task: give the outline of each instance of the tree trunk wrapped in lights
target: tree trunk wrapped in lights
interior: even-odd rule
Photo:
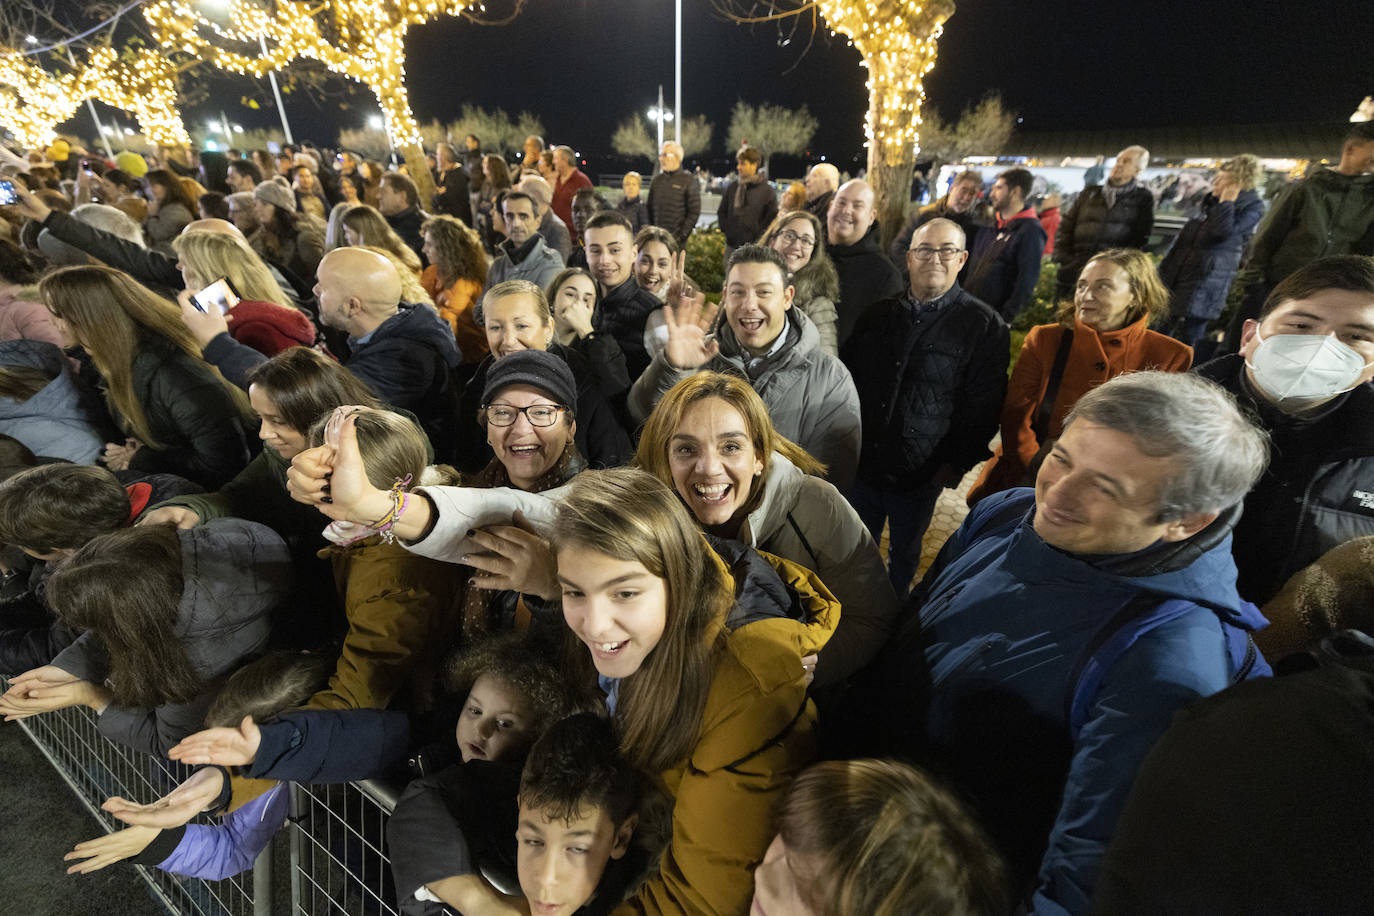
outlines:
[[[473,10],[485,11],[482,0],[336,0],[312,3],[305,0],[278,0],[269,10],[245,0],[232,0],[225,27],[198,12],[189,0],[157,0],[143,10],[157,40],[165,49],[204,58],[223,70],[260,78],[300,57],[318,60],[328,69],[366,85],[375,94],[393,145],[403,153],[411,179],[416,183],[422,204],[427,204],[435,189],[422,147],[418,125],[411,111],[406,86],[404,41],[409,27],[443,16],[473,15]],[[245,53],[219,47],[230,42],[253,49]]]
[[[934,67],[938,42],[944,23],[955,11],[953,0],[816,0],[816,5],[831,29],[847,36],[862,56],[861,64],[868,72],[869,107],[864,130],[868,141],[868,182],[874,189],[884,248],[900,230],[909,198],[917,152],[921,108],[925,100],[922,79]]]

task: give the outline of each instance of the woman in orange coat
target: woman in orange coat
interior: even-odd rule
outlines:
[[[430,218],[422,225],[423,251],[430,264],[421,274],[421,283],[430,294],[440,315],[453,329],[464,364],[475,365],[489,354],[485,329],[476,322],[475,309],[486,280],[488,260],[477,233],[460,220],[451,216],[439,215]]]
[[[1001,420],[1001,442],[967,497],[970,507],[984,497],[1013,487],[1031,485],[1037,456],[1062,430],[1064,418],[1077,400],[1090,389],[1124,372],[1150,369],[1185,372],[1192,362],[1192,348],[1147,328],[1150,322],[1168,313],[1169,296],[1149,256],[1135,249],[1112,249],[1098,254],[1085,265],[1077,281],[1074,301],[1062,304],[1058,323],[1031,328],[1010,379]]]

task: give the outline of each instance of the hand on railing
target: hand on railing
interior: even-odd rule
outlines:
[[[245,766],[253,763],[261,741],[261,731],[250,716],[245,716],[238,728],[211,728],[192,734],[170,749],[168,755],[170,759],[186,764],[214,764],[222,766]]]
[[[100,713],[111,701],[110,692],[105,688],[79,678],[57,667],[48,665],[25,672],[10,681],[9,688],[0,698],[0,712],[6,721],[16,721],[34,715],[74,706],[85,705]]]
[[[107,799],[100,807],[115,817],[131,825],[164,829],[182,826],[213,805],[222,793],[224,784],[224,772],[214,767],[207,767],[196,771],[193,775],[162,798],[148,804],[137,804],[117,795]]]

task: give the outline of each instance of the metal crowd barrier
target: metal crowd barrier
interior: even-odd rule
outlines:
[[[290,843],[289,916],[399,916],[389,860],[384,846],[385,824],[399,795],[399,788],[375,780],[352,784],[324,786],[291,785],[289,825],[273,841]],[[108,833],[127,826],[98,807],[112,794],[146,803],[164,795],[190,775],[193,769],[113,744],[98,733],[95,714],[84,706],[29,717],[17,723]],[[284,916],[277,901],[285,902],[285,889],[274,895],[273,845],[266,847],[251,870],[221,882],[175,876],[155,868],[134,867],[169,913],[187,916]]]

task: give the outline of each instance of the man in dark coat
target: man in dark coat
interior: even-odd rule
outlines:
[[[842,347],[864,312],[876,302],[901,295],[903,286],[900,275],[883,254],[878,239],[878,227],[875,222],[874,192],[865,181],[856,179],[845,184],[832,198],[826,220],[829,253],[839,278],[840,291],[837,325],[838,345]]]
[[[804,208],[818,218],[821,224],[822,232],[826,232],[827,216],[830,204],[839,186],[839,171],[832,163],[822,162],[812,167],[805,177],[806,201]]]
[[[965,286],[969,293],[986,303],[1009,324],[1031,301],[1039,276],[1041,260],[1047,237],[1034,208],[1025,204],[1033,184],[1033,176],[1027,169],[1012,168],[999,175],[988,195],[995,211],[995,226],[978,235],[972,247]]]
[[[392,229],[416,254],[424,265],[429,265],[423,250],[424,245],[421,227],[428,217],[420,210],[418,189],[410,177],[389,171],[382,177],[378,190],[378,209]]]
[[[980,230],[991,223],[991,208],[978,200],[983,188],[983,177],[981,171],[969,169],[955,175],[946,194],[933,202],[916,210],[909,218],[889,247],[889,258],[902,274],[903,284],[907,281],[907,254],[913,235],[918,228],[933,219],[946,218],[958,224],[965,232],[968,250],[972,252],[976,247]],[[965,282],[970,264],[966,264],[960,279],[961,283]]]
[[[588,269],[597,284],[600,296],[593,318],[594,332],[613,336],[624,353],[630,380],[636,379],[649,364],[650,356],[644,346],[644,331],[648,316],[663,304],[653,293],[638,286],[632,274],[635,259],[634,238],[628,219],[615,211],[602,211],[588,219],[586,231],[586,254]]]
[[[436,148],[437,173],[436,178],[436,191],[433,198],[434,212],[453,216],[463,221],[465,225],[471,226],[473,222],[469,190],[469,179],[452,146],[446,143],[441,143]]]
[[[1197,373],[1228,388],[1272,437],[1271,462],[1263,477],[1246,497],[1244,513],[1235,530],[1235,555],[1241,596],[1262,605],[1295,573],[1343,542],[1374,533],[1374,390],[1368,382],[1374,377],[1374,259],[1350,255],[1320,259],[1294,273],[1273,289],[1259,318],[1245,321],[1239,354],[1221,357],[1198,368]]]
[[[718,209],[718,221],[726,240],[725,261],[733,249],[746,244],[755,243],[777,215],[778,209],[777,195],[761,170],[762,157],[756,148],[741,149],[737,157],[738,178],[727,185]]]
[[[350,354],[345,366],[369,386],[385,403],[413,412],[429,436],[437,458],[444,462],[454,449],[457,420],[455,415],[456,397],[449,371],[461,361],[451,328],[429,306],[400,303],[401,285],[394,265],[382,255],[362,249],[346,247],[332,251],[321,261],[316,289],[320,300],[321,320],[348,333]]]
[[[696,225],[700,212],[700,189],[694,176],[681,168],[684,152],[681,145],[673,141],[664,141],[659,156],[661,171],[652,180],[648,194],[647,203],[650,222],[670,232],[677,240],[683,248]]]
[[[905,296],[880,300],[860,317],[840,354],[853,376],[860,397],[863,441],[857,480],[848,497],[875,539],[880,539],[885,522],[890,525],[889,574],[899,597],[907,593],[919,562],[922,538],[941,490],[956,486],[967,471],[986,456],[1001,413],[1009,358],[1009,331],[992,309],[959,287],[955,278],[967,257],[962,230],[950,220],[937,219],[919,229],[911,242],[911,284]]]
[[[1144,249],[1153,225],[1155,200],[1149,189],[1137,183],[1136,177],[1149,163],[1149,152],[1142,146],[1132,146],[1119,151],[1106,184],[1086,187],[1062,218],[1057,232],[1053,257],[1059,265],[1056,297],[1060,300],[1071,298],[1080,272],[1093,255],[1103,250],[1117,247]]]

